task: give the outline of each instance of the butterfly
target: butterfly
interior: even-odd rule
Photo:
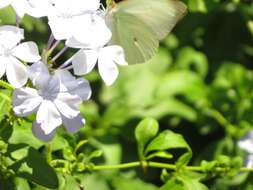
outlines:
[[[123,47],[125,52],[126,59],[129,64],[143,63],[151,59],[156,53],[158,49],[159,45],[159,41],[165,38],[171,31],[177,23],[187,12],[187,8],[185,4],[177,0],[124,0],[117,3],[113,0],[107,0],[106,21],[108,25],[112,32],[112,38],[110,43],[115,45],[119,45]]]

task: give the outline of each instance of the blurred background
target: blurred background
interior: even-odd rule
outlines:
[[[83,148],[84,154],[89,154],[96,149],[101,149],[104,153],[102,158],[95,158],[95,163],[108,164],[116,164],[138,160],[134,130],[139,121],[146,117],[152,117],[158,120],[160,125],[160,130],[169,129],[182,134],[192,149],[193,157],[191,164],[198,165],[201,160],[212,160],[221,155],[245,157],[245,153],[238,148],[237,141],[249,131],[253,129],[253,0],[184,0],[188,7],[188,13],[167,38],[162,42],[158,53],[151,61],[145,64],[128,66],[121,68],[119,78],[113,86],[107,88],[96,71],[95,71],[85,77],[91,81],[93,95],[90,101],[82,105],[81,110],[88,125],[75,135],[66,134],[64,130],[60,130],[53,142],[53,157],[58,158],[70,159],[71,152],[78,142],[85,139],[89,139],[89,144]],[[132,169],[120,171],[116,170],[104,172],[86,173],[79,173],[80,183],[88,190],[155,190],[162,185],[160,178],[160,170],[150,169],[144,173],[142,169]],[[253,176],[244,175],[239,178],[212,178],[204,183],[212,190],[253,190]],[[47,42],[50,32],[45,20],[36,20],[26,15],[21,25],[26,29],[26,40],[35,41],[39,44],[41,51]],[[19,123],[13,127],[10,143],[27,143],[43,152],[42,144],[32,137],[30,126],[32,122],[27,119],[21,128]],[[18,179],[13,181],[0,178],[0,184],[8,184],[8,190],[16,186],[20,190],[44,190],[45,188],[29,184],[26,180]],[[0,11],[1,24],[15,24],[15,17],[10,7]],[[61,61],[65,60],[74,53],[71,49]],[[4,122],[4,112],[0,116],[0,121]],[[70,189],[63,185],[62,189]]]

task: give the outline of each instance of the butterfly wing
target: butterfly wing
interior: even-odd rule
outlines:
[[[121,45],[125,49],[126,58],[129,64],[143,63],[151,59],[156,52],[159,46],[159,40],[160,40],[167,36],[170,31],[171,31],[178,21],[182,18],[186,11],[186,8],[184,4],[178,1],[174,0],[126,0],[114,5],[108,9],[107,17],[107,22],[112,31],[113,35],[111,42],[113,44]]]

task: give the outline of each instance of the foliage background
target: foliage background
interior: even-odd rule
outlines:
[[[69,173],[69,168],[64,164],[75,161],[75,149],[85,162],[93,161],[98,164],[116,164],[138,160],[137,147],[134,132],[136,125],[143,119],[147,117],[155,118],[160,123],[160,132],[169,129],[182,134],[192,149],[193,157],[190,164],[199,165],[202,160],[210,160],[218,159],[221,154],[232,158],[238,156],[245,159],[245,153],[238,149],[236,142],[253,127],[253,73],[252,69],[253,53],[253,2],[249,0],[185,0],[189,10],[187,15],[177,26],[173,32],[163,41],[156,57],[149,63],[121,68],[119,80],[111,87],[106,87],[95,71],[86,77],[92,82],[93,93],[92,100],[80,107],[88,124],[78,133],[74,135],[67,134],[63,129],[59,130],[57,135],[50,145],[41,142],[35,139],[31,132],[32,117],[16,120],[10,110],[11,106],[7,99],[12,96],[8,90],[1,89],[0,110],[0,149],[15,160],[14,168],[15,174],[7,172],[5,166],[9,164],[10,160],[1,160],[5,157],[0,155],[0,189],[7,190],[15,189],[22,190],[43,190],[47,189],[25,179],[39,180],[40,184],[51,183],[54,187],[54,176],[49,176],[52,172],[44,160],[38,161],[44,157],[49,161],[60,159],[65,160],[66,163],[52,163],[57,170],[61,190],[77,190],[83,188],[89,190],[139,190],[143,189],[152,190],[157,190],[164,184],[160,178],[160,169],[149,169],[144,172],[141,168],[124,170],[115,170],[92,172],[77,172],[81,166],[76,166],[73,173]],[[210,190],[249,190],[253,188],[252,175],[245,175],[210,177],[203,182]],[[36,41],[41,49],[45,46],[49,32],[45,20],[35,20],[27,15],[21,25],[26,29],[26,39]],[[15,17],[11,9],[0,10],[1,24],[15,24]],[[42,168],[36,176],[24,176],[23,172],[33,165]],[[206,189],[197,185],[189,187],[193,190]],[[69,57],[73,52],[69,51],[65,58]],[[164,159],[155,159],[160,162]],[[86,145],[86,139],[90,140]],[[32,157],[35,161],[28,159]],[[180,153],[175,151],[176,155]]]

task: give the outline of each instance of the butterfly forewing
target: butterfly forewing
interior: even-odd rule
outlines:
[[[180,19],[182,18],[186,11],[186,6],[182,3],[178,1],[174,0],[126,0],[114,5],[114,6],[109,9],[107,17],[108,22],[113,34],[113,39],[112,37],[111,43],[120,45],[124,48],[127,60],[129,64],[133,64],[146,62],[154,56],[157,49],[159,45],[159,40],[160,40],[166,37]]]

